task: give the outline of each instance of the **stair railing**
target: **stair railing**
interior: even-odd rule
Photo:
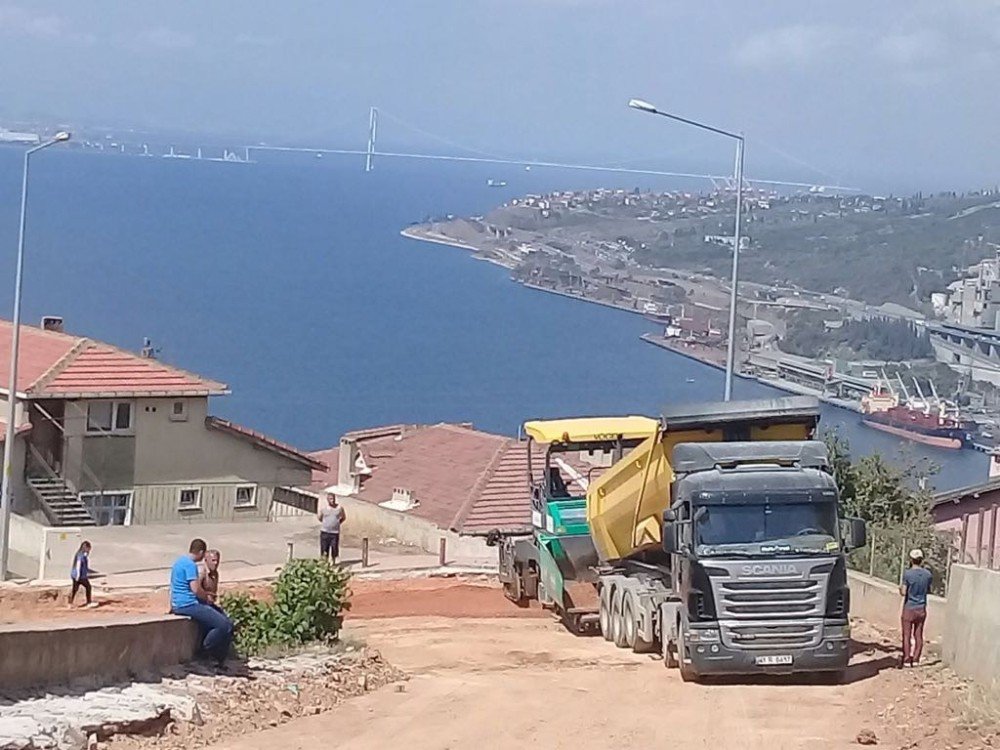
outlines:
[[[52,415],[40,405],[37,403],[32,404],[40,415],[46,419],[54,426],[58,429],[62,436],[64,453],[65,456],[67,439],[64,426]],[[82,472],[90,481],[96,489],[96,492],[103,495],[105,487],[103,481],[96,475],[82,458],[80,460],[80,468]],[[68,486],[72,487],[71,483],[64,476],[60,476],[39,454],[39,458],[47,470],[54,472],[53,476],[63,480]]]

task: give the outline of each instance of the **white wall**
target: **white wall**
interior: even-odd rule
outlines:
[[[32,566],[29,570],[14,570],[20,574],[38,580],[69,580],[73,558],[84,538],[82,529],[74,527],[62,527],[58,528],[46,527],[18,514],[11,514],[10,541],[11,550],[17,553]]]
[[[948,592],[947,621],[942,652],[945,662],[963,677],[970,678],[988,687],[1000,688],[1000,641],[997,636],[1000,631],[1000,572],[966,565],[954,564],[951,569]]]
[[[427,552],[438,554],[440,539],[446,539],[447,561],[467,564],[494,562],[497,558],[497,550],[486,545],[483,537],[462,536],[451,531],[441,529],[431,522],[403,512],[393,511],[354,497],[338,497],[347,515],[345,529],[352,537],[367,536],[374,542],[381,539],[394,539],[403,544],[415,546]]]

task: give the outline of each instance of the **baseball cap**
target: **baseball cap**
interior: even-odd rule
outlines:
[[[913,548],[909,553],[909,558],[912,560],[921,560],[924,558],[924,554],[922,550],[918,548]]]

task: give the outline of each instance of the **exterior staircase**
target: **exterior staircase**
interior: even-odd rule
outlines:
[[[35,497],[41,505],[53,526],[94,526],[95,522],[87,508],[64,479],[57,476],[44,476],[42,477],[29,477],[27,481]]]

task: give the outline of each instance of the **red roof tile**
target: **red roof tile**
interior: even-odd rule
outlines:
[[[521,531],[531,529],[530,495],[527,472],[527,443],[473,429],[466,425],[439,424],[431,426],[395,426],[346,434],[357,441],[363,457],[372,474],[363,481],[357,497],[377,505],[391,499],[394,488],[410,490],[419,504],[407,513],[427,520],[442,528],[466,534],[484,534],[490,530]],[[317,494],[338,482],[339,447],[309,454],[327,465],[328,469],[314,472],[309,490]],[[567,455],[563,459],[585,476],[588,469]]]
[[[52,332],[22,324],[19,351],[17,389],[23,393],[42,377],[85,340],[60,333]],[[0,320],[0,372],[2,376],[0,387],[5,393],[7,386],[7,374],[10,368],[12,325],[9,321]]]
[[[22,325],[19,352],[18,390],[30,397],[74,398],[128,396],[222,395],[228,392],[225,385],[172,367],[154,359],[147,358],[92,340]],[[0,372],[6,372],[10,363],[12,323],[0,319]]]

